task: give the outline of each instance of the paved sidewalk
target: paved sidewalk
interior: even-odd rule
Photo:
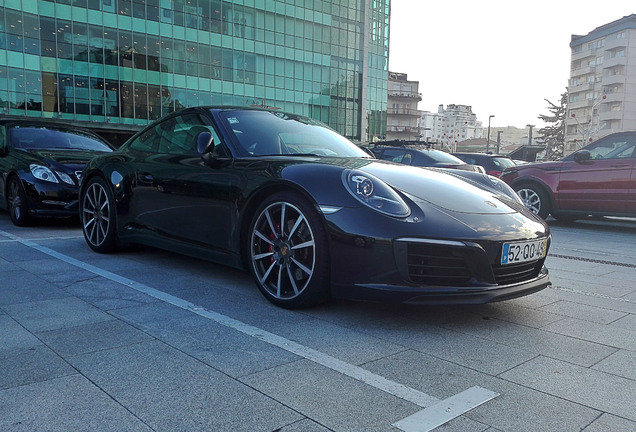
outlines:
[[[634,432],[636,427],[636,231],[582,226],[554,226],[555,243],[549,261],[554,287],[521,299],[476,307],[401,307],[343,302],[305,311],[286,311],[270,305],[258,294],[248,274],[159,251],[134,249],[115,255],[97,255],[86,248],[78,227],[52,224],[22,230],[11,226],[7,216],[0,213],[0,431],[262,431],[266,432],[399,431],[393,424],[423,410],[423,406],[451,398],[476,385],[500,395],[442,425],[435,431]],[[352,370],[404,386],[405,397],[379,389],[379,384],[356,379]]]

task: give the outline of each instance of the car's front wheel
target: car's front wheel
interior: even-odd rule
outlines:
[[[17,226],[27,226],[32,221],[28,213],[28,209],[26,193],[20,180],[17,176],[13,176],[10,180],[8,185],[7,206],[13,224]]]
[[[115,249],[117,244],[115,220],[115,206],[114,197],[107,183],[100,177],[93,177],[88,182],[80,196],[80,215],[84,237],[90,248],[97,252],[104,253],[110,252]]]
[[[526,183],[514,187],[514,188],[526,207],[532,212],[538,215],[543,219],[546,219],[549,215],[551,211],[551,204],[548,196],[544,189],[535,184]]]
[[[270,302],[285,308],[296,308],[313,306],[326,301],[329,297],[330,286],[328,242],[324,226],[317,212],[309,202],[297,193],[289,192],[280,192],[271,196],[263,202],[257,210],[250,226],[248,241],[248,257],[250,270],[259,289]]]

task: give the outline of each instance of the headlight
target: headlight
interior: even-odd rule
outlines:
[[[60,178],[65,183],[73,185],[74,183],[71,177],[67,174],[56,170],[55,172]]]
[[[498,178],[493,176],[487,175],[488,179],[494,188],[521,204],[524,204],[520,198],[512,188],[506,183]]]
[[[55,183],[59,183],[56,177],[50,169],[44,166],[33,164],[30,165],[30,170],[33,176],[37,179],[49,182]]]
[[[397,217],[407,217],[410,213],[410,209],[401,197],[391,188],[381,180],[369,174],[360,171],[346,170],[343,174],[343,181],[348,191],[358,200],[364,204],[386,215]]]

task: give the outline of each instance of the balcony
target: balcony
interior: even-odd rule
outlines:
[[[387,130],[388,132],[401,133],[419,133],[419,128],[416,126],[387,126]]]
[[[618,84],[625,84],[626,80],[626,79],[625,75],[610,75],[606,76],[602,76],[602,85],[604,86]]]
[[[626,57],[616,57],[614,58],[606,59],[603,64],[603,68],[606,69],[612,68],[612,67],[620,65],[626,65],[627,61]]]
[[[416,109],[402,108],[388,108],[387,110],[387,114],[392,115],[413,116],[419,117],[420,115],[420,111]]]
[[[622,38],[618,39],[614,39],[610,40],[606,39],[605,42],[604,49],[607,50],[611,50],[616,48],[627,47],[628,45],[627,43],[628,39],[626,38]]]
[[[411,99],[419,101],[423,100],[422,99],[422,93],[403,91],[389,91],[388,96],[390,98],[400,98]]]

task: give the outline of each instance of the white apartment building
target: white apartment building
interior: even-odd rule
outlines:
[[[476,119],[476,115],[472,111],[472,106],[464,105],[449,104],[445,109],[443,105],[439,105],[437,113],[432,113],[428,111],[421,112],[420,119],[420,129],[423,140],[435,143],[435,147],[448,151],[455,151],[457,143],[468,139],[483,138],[483,130],[482,123]]]
[[[421,139],[420,133],[419,122],[420,113],[417,108],[417,103],[423,99],[418,90],[419,86],[419,81],[409,81],[406,73],[389,72],[387,107],[387,119],[386,140],[397,140],[416,141]]]
[[[636,13],[597,28],[586,35],[572,35],[571,44],[571,66],[568,90],[569,100],[566,121],[566,154],[571,152],[598,138],[615,132],[627,130],[636,130]]]

